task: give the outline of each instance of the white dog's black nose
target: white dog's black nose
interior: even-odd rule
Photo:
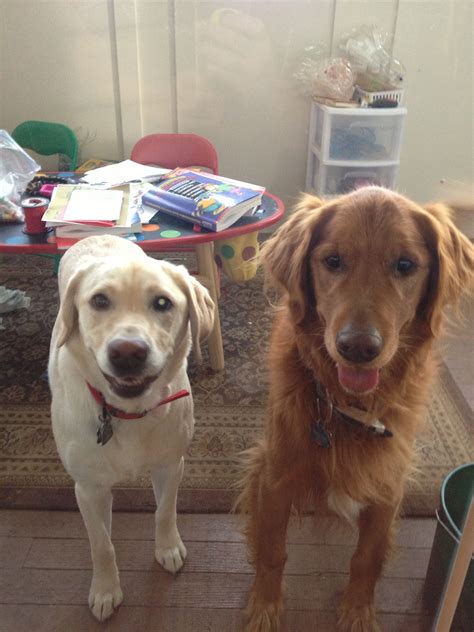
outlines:
[[[370,362],[380,355],[383,347],[383,341],[379,332],[374,328],[367,330],[355,330],[350,326],[346,326],[337,334],[336,344],[337,350],[343,358],[352,362],[360,364]]]
[[[118,338],[109,343],[107,350],[109,361],[119,375],[136,375],[143,369],[149,353],[149,348],[145,341],[138,338]]]

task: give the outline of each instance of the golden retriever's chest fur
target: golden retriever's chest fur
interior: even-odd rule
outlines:
[[[276,318],[273,331],[270,354],[271,378],[270,409],[281,411],[273,417],[273,426],[269,429],[272,437],[271,445],[276,446],[280,456],[276,462],[286,459],[281,469],[288,470],[295,479],[301,504],[305,502],[309,494],[318,504],[330,499],[330,505],[341,514],[356,514],[359,507],[371,502],[387,502],[400,494],[411,464],[414,439],[423,417],[424,390],[413,376],[407,381],[406,376],[416,372],[416,368],[404,366],[404,379],[400,379],[395,389],[397,397],[390,398],[382,381],[379,392],[364,403],[381,415],[381,420],[393,433],[393,437],[382,437],[371,433],[363,427],[354,427],[336,414],[324,423],[324,427],[331,435],[331,448],[321,447],[314,438],[311,427],[326,416],[326,404],[319,397],[316,380],[324,384],[333,402],[341,405],[355,402],[346,397],[337,386],[337,378],[333,375],[334,369],[323,361],[312,365],[311,347],[301,331],[294,331],[288,312],[283,310]],[[315,335],[310,335],[314,346]],[[342,504],[347,510],[339,510]]]

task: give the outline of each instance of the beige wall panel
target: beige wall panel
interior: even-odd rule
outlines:
[[[329,46],[332,25],[333,3],[323,1],[193,2],[177,0],[176,25],[178,127],[180,132],[194,131],[208,137],[215,145],[219,155],[222,174],[262,184],[292,204],[304,184],[310,101],[301,95],[292,77],[305,46],[320,43]]]
[[[452,196],[452,182],[459,182],[466,192],[473,179],[473,64],[472,33],[473,3],[469,0],[451,0],[427,1],[400,0],[394,50],[407,67],[405,103],[408,109],[402,153],[399,188],[421,202],[444,195],[442,180],[449,182],[450,188],[446,195]]]
[[[407,67],[405,103],[408,109],[399,180],[401,190],[421,201],[440,196],[459,181],[466,191],[473,179],[472,134],[472,2],[468,0],[388,0],[384,1],[322,0],[241,1],[141,0],[0,0],[0,126],[10,131],[21,121],[31,118],[62,121],[78,132],[83,157],[123,158],[140,136],[154,132],[197,132],[209,137],[218,150],[222,173],[263,184],[292,203],[304,185],[310,100],[302,96],[293,76],[306,46],[320,44],[327,47],[355,25],[375,23],[394,36],[394,53]]]
[[[353,29],[362,25],[373,25],[377,27],[381,33],[387,36],[386,44],[388,48],[391,45],[396,21],[398,0],[335,0],[333,42],[332,50],[334,55],[338,54],[338,44],[341,37],[347,34]]]
[[[120,104],[124,145],[124,157],[128,157],[135,142],[145,134],[172,131],[175,108],[173,86],[174,78],[170,74],[170,43],[173,51],[173,24],[170,20],[170,2],[155,0],[116,0],[114,4],[117,45],[118,71],[120,90]]]
[[[4,69],[4,50],[5,35],[4,31],[5,27],[5,4],[4,0],[0,0],[0,86],[2,82],[2,78],[5,76]],[[3,107],[5,96],[4,90],[0,88],[0,128],[2,128],[4,119],[3,111]]]
[[[4,96],[2,124],[9,132],[19,123],[27,119],[39,119],[63,122],[75,130],[81,142],[83,157],[93,156],[115,158],[117,154],[117,144],[112,79],[110,36],[106,0],[41,1],[33,0],[7,0],[4,9],[3,71],[1,79],[1,90]]]

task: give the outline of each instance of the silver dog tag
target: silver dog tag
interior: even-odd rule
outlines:
[[[113,435],[113,428],[111,422],[112,418],[109,412],[105,406],[104,406],[102,410],[102,415],[99,415],[100,426],[97,431],[97,443],[103,446],[110,440]]]
[[[324,425],[319,421],[314,421],[311,426],[311,439],[319,446],[323,448],[330,448],[332,445],[332,433],[324,427]]]
[[[312,422],[311,427],[311,439],[319,446],[327,449],[332,446],[332,432],[325,427],[331,421],[333,410],[333,405],[329,398],[326,399],[326,406],[327,408],[325,417],[323,420],[321,410],[319,395],[316,400],[318,416],[318,419]]]

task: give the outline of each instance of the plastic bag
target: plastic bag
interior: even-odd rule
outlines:
[[[387,48],[385,42],[387,38],[374,26],[362,25],[342,37],[339,43],[339,50],[342,55],[349,60],[352,67],[357,74],[357,84],[365,90],[374,91],[401,87],[405,74],[405,69],[399,60],[393,57]]]
[[[354,89],[355,77],[350,64],[346,59],[334,57],[328,57],[322,46],[310,46],[305,49],[294,76],[305,95],[315,98],[326,98],[347,101],[351,99]]]
[[[5,130],[0,129],[0,222],[23,222],[24,218],[21,206],[21,196],[24,191],[36,172],[40,170],[40,166],[21,148]]]
[[[293,77],[300,89],[301,93],[307,96],[312,96],[312,82],[316,65],[324,58],[327,57],[326,49],[320,45],[315,46],[311,45],[303,49],[294,62],[295,71],[294,72]]]
[[[312,96],[316,98],[320,97],[346,101],[350,100],[354,90],[355,76],[349,62],[342,58],[332,58],[323,60],[315,65],[312,81]]]

